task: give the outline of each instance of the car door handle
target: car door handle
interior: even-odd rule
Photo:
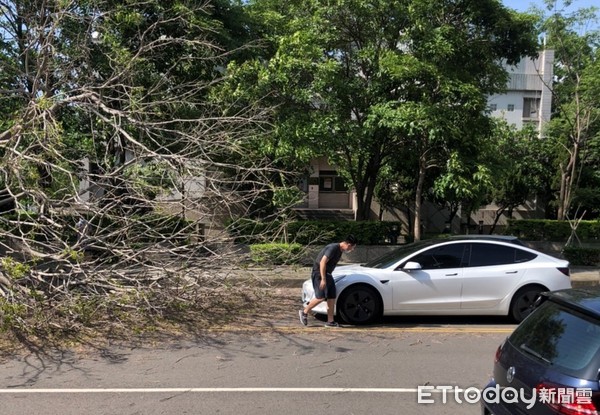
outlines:
[[[519,272],[517,271],[507,271],[506,274],[516,274]]]
[[[445,274],[445,276],[456,276],[459,274],[457,273],[454,273],[450,274]]]

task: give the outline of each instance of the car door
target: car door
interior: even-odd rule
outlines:
[[[498,306],[503,299],[512,292],[514,288],[528,271],[524,263],[534,258],[535,254],[520,249],[516,247],[490,242],[472,242],[470,246],[470,254],[468,263],[464,270],[463,277],[462,300],[461,309],[488,310]]]
[[[466,243],[452,243],[430,248],[410,258],[398,267],[394,273],[395,275],[391,282],[393,292],[394,310],[419,311],[426,311],[455,310],[460,309],[461,299],[461,287],[463,259]],[[408,262],[418,262],[422,269],[405,271],[401,268]]]

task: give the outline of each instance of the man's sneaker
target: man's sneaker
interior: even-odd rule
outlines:
[[[308,324],[308,316],[307,314],[302,311],[304,310],[299,310],[299,318],[302,325],[307,326]]]
[[[328,322],[323,325],[326,327],[339,327],[339,324],[337,322],[333,321],[334,322]]]

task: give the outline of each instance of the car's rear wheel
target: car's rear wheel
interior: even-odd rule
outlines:
[[[341,318],[347,323],[357,325],[371,324],[381,317],[382,309],[382,301],[379,295],[375,289],[367,285],[353,285],[344,290],[337,303],[337,311]]]
[[[518,324],[533,311],[535,303],[541,292],[546,291],[546,289],[542,286],[536,285],[524,286],[516,292],[512,299],[510,309],[510,315]]]

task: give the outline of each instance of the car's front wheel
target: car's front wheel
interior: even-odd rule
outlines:
[[[344,290],[337,303],[337,307],[338,313],[343,320],[350,324],[359,325],[370,324],[381,317],[382,309],[382,301],[376,290],[366,285],[353,285]]]
[[[541,292],[546,291],[544,287],[537,285],[524,286],[516,292],[511,302],[510,311],[510,315],[518,324],[534,310],[535,303]]]

